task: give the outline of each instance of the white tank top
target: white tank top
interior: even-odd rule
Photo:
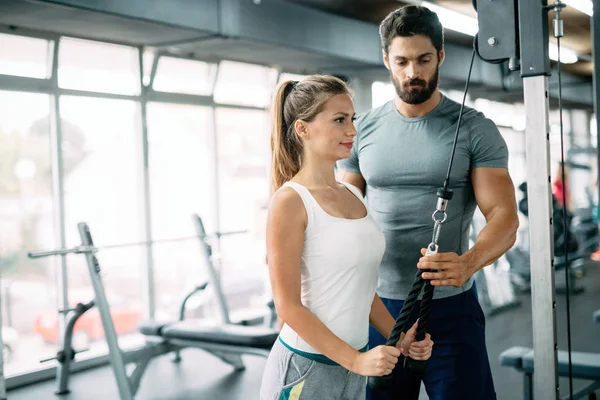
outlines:
[[[383,256],[385,245],[384,235],[372,217],[359,190],[351,184],[343,183],[365,206],[368,215],[359,219],[347,219],[331,216],[323,210],[307,188],[297,183],[287,182],[282,187],[291,187],[300,195],[306,209],[308,221],[304,236],[304,247],[301,260],[301,303],[318,318],[337,336],[357,350],[363,349],[368,343],[369,317],[371,304],[376,290],[379,266]],[[280,339],[291,348],[307,353],[320,354],[300,337],[292,328],[285,323],[280,332]]]

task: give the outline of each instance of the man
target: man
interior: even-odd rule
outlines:
[[[494,400],[496,396],[485,344],[485,322],[473,282],[474,273],[497,259],[514,244],[518,223],[514,186],[507,169],[508,155],[506,144],[493,122],[475,110],[465,107],[450,179],[450,187],[455,193],[447,208],[448,218],[442,227],[437,255],[423,257],[424,249],[431,240],[433,224],[431,216],[437,201],[436,190],[443,185],[453,144],[460,105],[444,96],[438,89],[439,68],[444,59],[443,29],[435,13],[421,6],[408,6],[390,13],[380,25],[380,34],[384,61],[396,90],[395,99],[359,117],[356,123],[358,135],[355,139],[351,158],[339,162],[340,178],[360,188],[367,197],[370,211],[386,235],[386,250],[380,268],[378,293],[392,314],[397,316],[408,293],[417,268],[436,270],[424,273],[423,278],[430,280],[435,289],[428,330],[435,345],[422,380],[431,400]],[[474,211],[477,205],[485,216],[486,224],[473,247],[469,249],[469,230]],[[371,328],[369,347],[381,344],[386,340]],[[386,395],[368,393],[367,399],[389,399]],[[403,393],[397,391],[392,398],[402,398]]]

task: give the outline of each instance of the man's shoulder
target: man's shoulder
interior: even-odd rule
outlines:
[[[497,128],[494,122],[482,112],[472,107],[464,105],[461,125],[465,128],[472,132],[478,132],[482,126],[488,128],[492,127]],[[461,103],[444,96],[444,106],[442,110],[442,114],[456,119],[460,113]]]
[[[393,105],[393,101],[390,100],[382,105],[360,114],[357,116],[356,121],[357,125],[370,124],[376,123],[377,121],[390,115],[394,110]]]
[[[358,132],[359,138],[363,138],[376,131],[384,122],[388,118],[393,115],[394,108],[393,105],[393,101],[389,101],[380,106],[358,115],[356,118],[355,126]]]

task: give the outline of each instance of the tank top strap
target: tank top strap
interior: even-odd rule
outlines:
[[[304,186],[295,182],[288,181],[281,186],[280,188],[289,187],[296,191],[301,198],[307,213],[308,218],[307,225],[307,230],[314,223],[315,215],[315,211],[318,207],[318,204],[308,189]]]
[[[339,182],[341,183],[345,186],[366,206],[367,206],[366,201],[363,196],[363,195],[360,190],[355,186],[349,183],[343,181]]]

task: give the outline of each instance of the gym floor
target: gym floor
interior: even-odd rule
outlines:
[[[169,355],[155,359],[148,368],[143,378],[137,399],[154,400],[185,400],[189,399],[242,400],[257,399],[265,359],[245,355],[246,370],[238,373],[232,371],[231,367],[199,350],[189,349],[182,353],[183,361],[179,364],[173,364]],[[522,398],[523,376],[513,369],[499,366],[498,355],[507,348],[516,345],[532,346],[531,308],[530,295],[520,295],[521,306],[490,317],[487,321],[487,335],[488,351],[499,400],[516,400]],[[588,262],[583,284],[586,292],[571,297],[571,327],[572,347],[573,351],[600,352],[600,324],[595,324],[592,319],[593,312],[600,308],[600,263]],[[118,399],[118,391],[110,368],[107,366],[75,374],[71,382],[72,394],[59,397],[53,395],[54,381],[48,381],[10,391],[9,400],[51,399],[60,398],[66,400],[95,400]],[[567,350],[566,295],[557,295],[557,329],[560,349]],[[569,395],[568,378],[561,378],[559,383],[561,396]],[[574,390],[585,385],[585,381],[573,381]],[[423,393],[420,400],[424,400],[428,397]]]

